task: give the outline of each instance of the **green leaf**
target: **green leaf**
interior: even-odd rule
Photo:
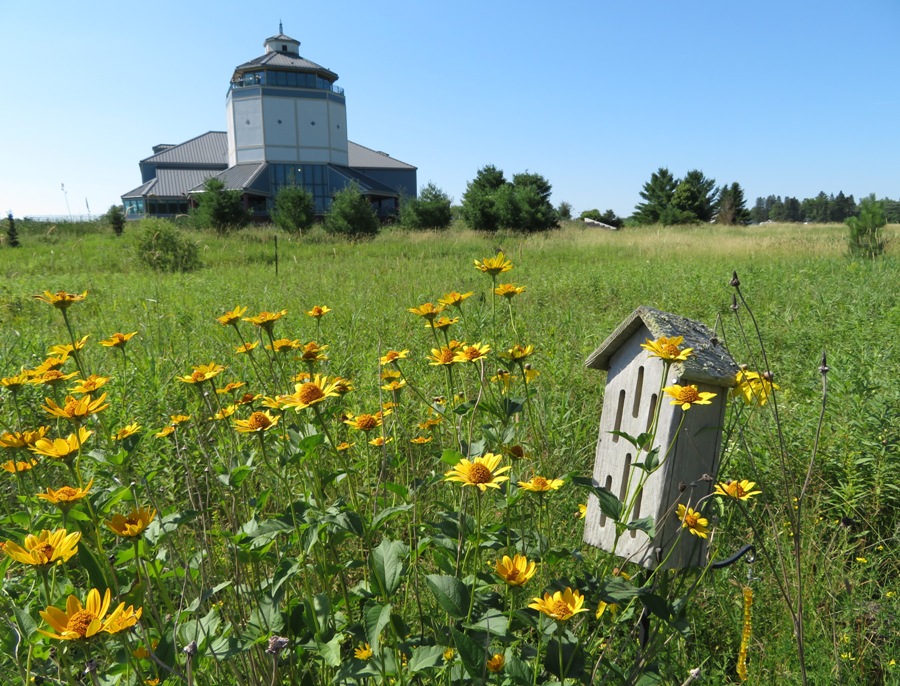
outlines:
[[[644,605],[651,613],[664,620],[668,620],[671,614],[669,606],[665,598],[651,593],[641,596],[641,601]]]
[[[208,648],[208,653],[212,655],[215,659],[222,661],[236,656],[246,651],[249,646],[245,646],[238,638],[234,637],[219,636],[211,642]]]
[[[595,485],[592,479],[585,477],[574,476],[572,480],[575,484],[589,489],[596,497],[602,513],[614,521],[618,521],[622,513],[623,505],[621,501],[608,489]]]
[[[102,572],[99,564],[94,554],[88,546],[82,545],[78,545],[78,558],[80,567],[87,572],[91,585],[95,588],[107,588],[110,587]]]
[[[339,667],[341,663],[340,650],[341,633],[337,633],[328,643],[317,642],[317,648],[320,656],[326,665],[332,667]],[[374,645],[372,650],[375,650]]]
[[[443,655],[445,648],[441,646],[421,646],[413,649],[408,664],[408,669],[411,674],[443,666],[444,662]]]
[[[470,598],[470,590],[458,577],[431,574],[426,577],[426,582],[442,608],[454,619],[462,619],[467,615]]]
[[[508,628],[508,620],[506,615],[495,609],[489,609],[475,622],[471,624],[465,624],[464,628],[477,631],[484,631],[495,635],[502,636],[506,635]]]
[[[619,437],[624,439],[637,448],[640,449],[639,437],[634,437],[627,433],[622,431],[615,430],[609,432],[611,435]]]
[[[651,539],[655,537],[656,533],[655,526],[655,521],[653,517],[645,517],[630,522],[625,525],[628,530],[637,530],[645,532]]]
[[[486,650],[463,633],[452,627],[451,631],[459,656],[471,678],[483,683],[483,676],[486,670]]]
[[[412,504],[407,504],[403,505],[381,509],[373,519],[371,525],[371,529],[373,532],[377,530],[381,524],[386,522],[404,512],[411,510],[413,506]]]
[[[604,601],[613,603],[624,604],[632,598],[636,596],[646,595],[648,592],[620,576],[613,576],[604,581],[600,588],[600,593],[601,597]]]
[[[372,553],[370,559],[370,567],[386,602],[398,588],[405,572],[405,566],[404,562],[410,552],[408,546],[402,542],[384,539]]]
[[[25,612],[14,605],[13,609],[17,624],[19,628],[24,634],[26,640],[30,639],[36,632],[36,625],[29,613]]]
[[[390,620],[391,604],[383,605],[374,604],[367,609],[365,615],[365,621],[367,641],[375,654],[380,653],[380,638],[383,630]]]
[[[513,684],[520,686],[530,686],[533,682],[533,674],[527,663],[515,656],[511,656],[506,660],[505,667],[505,674],[509,677]]]
[[[445,449],[442,454],[441,461],[448,465],[452,467],[456,465],[464,456],[458,451],[450,449]]]

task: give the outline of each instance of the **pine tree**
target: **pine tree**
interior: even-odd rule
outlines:
[[[873,259],[883,254],[885,250],[886,242],[881,233],[881,229],[885,226],[886,221],[883,204],[875,199],[874,193],[860,202],[858,217],[852,217],[846,220],[849,231],[848,239],[850,252],[852,256],[869,258]]]
[[[10,211],[7,217],[7,241],[10,247],[20,247],[20,243],[18,237],[18,232],[12,212]]]
[[[750,214],[747,210],[743,190],[736,181],[729,186],[723,186],[719,194],[719,206],[716,221],[719,224],[730,225],[743,224],[749,221]]]
[[[645,183],[640,195],[645,201],[636,205],[633,217],[639,224],[652,224],[660,222],[664,214],[671,204],[679,181],[673,177],[667,168],[659,168],[657,172],[652,173],[650,181]]]

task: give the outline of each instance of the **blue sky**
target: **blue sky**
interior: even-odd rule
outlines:
[[[225,130],[224,96],[234,67],[263,53],[262,42],[283,24],[285,33],[301,41],[300,54],[338,73],[346,92],[349,139],[417,166],[420,186],[432,181],[459,202],[469,180],[487,163],[502,168],[508,177],[525,170],[542,174],[553,184],[553,202],[569,201],[577,211],[593,208],[629,215],[652,172],[665,165],[678,177],[695,167],[720,183],[740,182],[750,203],[759,195],[813,196],[819,192],[900,197],[900,55],[897,51],[900,9],[898,0],[717,2],[532,0],[440,3],[409,0],[305,2],[92,2],[82,3],[3,2],[0,6],[0,57],[6,66],[0,103],[0,210],[20,216],[67,214],[66,199],[73,214],[101,213],[140,182],[138,163],[157,143],[179,143],[209,130]]]

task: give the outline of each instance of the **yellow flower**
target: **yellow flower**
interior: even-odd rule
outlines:
[[[110,407],[105,402],[107,394],[105,393],[95,400],[92,400],[90,394],[84,395],[80,399],[76,399],[72,396],[67,396],[63,406],[59,406],[51,398],[45,398],[46,404],[42,408],[50,415],[76,422],[85,421],[88,417]]]
[[[73,304],[84,300],[87,294],[87,290],[80,294],[61,291],[54,293],[48,291],[44,291],[43,295],[35,295],[34,298],[49,304],[61,310],[66,310]]]
[[[857,557],[856,556],[855,561],[862,564],[867,564],[868,562],[867,558],[863,557]]]
[[[502,672],[505,664],[505,659],[503,654],[498,653],[493,655],[490,659],[487,660],[486,665],[487,670],[493,673],[498,673]]]
[[[227,406],[223,407],[213,415],[212,420],[220,420],[225,419],[232,416],[236,411],[240,405],[232,404]]]
[[[171,435],[175,432],[175,427],[170,425],[165,427],[155,434],[155,438],[162,438],[167,437]]]
[[[756,403],[760,405],[766,405],[773,390],[780,390],[779,386],[771,381],[771,375],[768,373],[760,374],[756,372],[740,369],[736,376],[736,387],[731,390],[731,398],[743,397],[746,404]]]
[[[146,646],[142,645],[132,651],[132,655],[136,658],[141,659],[148,659],[150,656],[150,651],[155,651],[159,643],[159,639],[152,639],[150,643],[150,649],[149,651]]]
[[[133,605],[129,605],[126,609],[123,601],[111,614],[104,624],[103,630],[111,634],[120,632],[131,628],[135,625],[142,615],[142,608],[134,609]]]
[[[517,444],[517,445],[508,446],[504,451],[507,454],[514,460],[520,460],[526,457],[526,452],[523,446]]]
[[[496,288],[494,289],[494,293],[499,296],[511,299],[517,295],[525,291],[527,287],[518,287],[513,284],[501,284]]]
[[[346,379],[339,376],[333,377],[334,390],[340,395],[345,394],[353,390],[352,380]]]
[[[512,559],[505,554],[502,559],[497,561],[495,566],[496,572],[507,585],[514,586],[522,586],[533,577],[536,572],[536,563],[533,561],[528,561],[526,557],[517,553]]]
[[[481,261],[474,259],[474,264],[476,268],[483,273],[487,273],[493,277],[498,274],[510,271],[513,267],[512,262],[506,258],[501,250],[494,258],[486,258]]]
[[[77,371],[67,374],[65,374],[60,371],[53,369],[49,369],[41,374],[33,377],[29,382],[33,384],[44,384],[54,386],[62,382],[70,379],[78,375]]]
[[[401,359],[406,359],[410,350],[406,349],[401,351],[393,350],[389,350],[385,355],[380,358],[381,365],[387,365],[393,363]]]
[[[53,345],[48,350],[49,355],[57,355],[66,358],[73,352],[84,348],[89,335],[86,335],[79,340],[73,343]]]
[[[469,292],[462,294],[455,291],[451,291],[438,300],[438,303],[447,307],[454,307],[461,308],[462,302],[473,295],[473,292]]]
[[[205,382],[214,378],[227,368],[214,362],[204,365],[192,366],[193,372],[189,375],[175,378],[185,383],[196,384]]]
[[[243,433],[252,433],[265,431],[277,425],[279,421],[279,417],[274,417],[267,411],[262,412],[258,411],[252,413],[247,420],[232,420],[235,426],[237,431]]]
[[[304,361],[323,361],[329,358],[323,353],[330,346],[326,345],[321,346],[315,341],[311,341],[302,347],[301,359]]]
[[[483,493],[488,488],[500,489],[500,483],[510,480],[504,473],[510,470],[510,466],[498,467],[503,456],[487,452],[484,456],[476,457],[471,461],[463,457],[451,470],[445,473],[445,480],[459,482],[466,486],[475,486]]]
[[[132,423],[121,429],[112,436],[112,440],[121,441],[134,435],[140,432],[141,426],[136,423]]]
[[[443,658],[446,663],[452,661],[455,656],[455,649],[448,647],[443,651]]]
[[[578,510],[575,514],[577,519],[584,519],[586,516],[587,508],[587,504],[578,504]]]
[[[12,541],[7,541],[4,547],[5,552],[13,559],[23,564],[43,567],[68,561],[77,551],[77,545],[81,537],[81,532],[68,533],[65,529],[58,529],[54,531],[44,530],[37,536],[30,534],[26,536],[24,543],[24,549]]]
[[[483,345],[479,342],[468,346],[464,344],[454,353],[454,362],[471,362],[485,358],[491,347],[487,344]]]
[[[236,306],[233,310],[227,312],[223,315],[215,319],[223,326],[234,325],[235,327],[237,322],[247,310],[247,307]]]
[[[754,491],[756,483],[748,480],[734,481],[736,480],[727,480],[729,481],[717,483],[715,487],[715,494],[734,498],[739,500],[746,501],[762,492],[758,490]]]
[[[292,408],[299,412],[301,410],[321,402],[330,397],[335,397],[339,395],[337,388],[338,384],[334,382],[328,383],[328,378],[317,373],[313,380],[300,384],[295,384],[295,393],[288,395],[280,395],[277,399],[283,409]]]
[[[641,347],[648,351],[650,355],[660,358],[666,362],[685,361],[692,354],[693,348],[686,348],[682,349],[679,347],[683,341],[683,336],[677,336],[675,337],[661,337],[654,341],[647,339],[645,343],[641,344]]]
[[[131,538],[139,536],[156,516],[156,510],[151,508],[136,507],[126,516],[119,514],[113,515],[112,519],[106,522],[107,527],[119,536]]]
[[[62,640],[77,640],[89,638],[104,630],[105,625],[104,618],[109,608],[112,593],[107,589],[102,599],[97,589],[91,589],[88,593],[84,605],[77,597],[70,595],[67,600],[65,612],[53,606],[49,606],[38,614],[58,633],[52,633],[38,628],[40,633],[51,638]]]
[[[691,534],[703,538],[708,538],[708,519],[704,517],[692,508],[687,507],[682,504],[678,504],[676,515],[682,524],[682,528],[688,529]]]
[[[8,377],[0,378],[0,385],[5,387],[15,394],[26,384],[29,383],[29,376],[25,371],[21,371],[19,374]]]
[[[133,332],[127,333],[115,332],[110,338],[100,341],[100,345],[107,347],[118,348],[124,348],[128,341],[137,334],[137,330]]]
[[[432,328],[438,330],[443,330],[449,328],[449,326],[453,325],[459,322],[459,317],[450,318],[446,316],[442,316],[432,321],[426,322],[425,327],[428,328]]]
[[[373,652],[371,648],[369,643],[359,644],[359,647],[355,649],[354,654],[355,657],[360,660],[366,661],[370,660],[373,656]]]
[[[429,321],[433,320],[444,310],[444,306],[434,306],[432,302],[427,302],[415,308],[409,308],[408,311],[419,316],[420,316]]]
[[[680,405],[683,410],[689,410],[693,404],[702,405],[707,405],[711,404],[711,399],[718,394],[706,392],[699,392],[696,385],[681,386],[676,384],[662,389],[673,399],[670,404],[675,405]]]
[[[410,438],[410,442],[419,445],[423,445],[428,443],[432,441],[434,437],[428,437],[418,436],[411,439]]]
[[[603,616],[605,612],[609,611],[611,617],[615,618],[618,612],[619,606],[615,603],[608,603],[601,600],[599,604],[595,614],[595,618],[599,620]]]
[[[216,392],[218,394],[227,394],[244,387],[246,385],[245,382],[230,382],[222,388],[217,389]]]
[[[383,418],[387,413],[380,411],[374,414],[363,413],[354,417],[352,414],[343,422],[353,428],[361,431],[368,432],[382,426]]]
[[[534,353],[534,345],[528,345],[524,346],[517,344],[505,352],[500,354],[500,357],[516,361],[524,359],[528,357]]]
[[[171,424],[176,425],[189,421],[191,417],[188,415],[177,414],[179,415],[170,415]]]
[[[529,481],[522,481],[518,482],[519,487],[525,490],[542,493],[558,489],[564,485],[564,481],[560,479],[547,479],[542,476],[535,476]]]
[[[291,340],[286,338],[275,339],[271,345],[265,345],[266,349],[281,353],[304,347],[298,339]]]
[[[4,463],[0,464],[0,468],[10,473],[24,472],[30,470],[39,463],[33,459],[29,461],[15,461],[11,460]]]
[[[430,418],[425,420],[417,425],[418,428],[424,431],[432,430],[441,425],[443,421],[443,417],[439,417],[435,418]]]
[[[47,488],[46,493],[37,493],[36,497],[51,503],[64,510],[70,508],[83,498],[87,496],[93,483],[93,478],[85,487],[77,487],[63,486],[58,489]]]
[[[578,613],[588,611],[584,606],[584,598],[579,591],[568,587],[563,591],[557,591],[553,594],[545,593],[543,598],[535,597],[529,607],[538,611],[553,619],[560,621],[566,621]]]
[[[392,380],[386,384],[382,385],[381,388],[386,391],[393,392],[397,392],[406,386],[406,381],[402,379],[398,380]]]
[[[86,380],[76,380],[75,385],[70,389],[72,393],[81,394],[87,394],[92,393],[98,390],[110,381],[110,377],[100,376],[92,373]]]
[[[0,435],[0,447],[11,449],[20,448],[27,448],[46,435],[50,427],[46,426],[42,426],[33,431],[11,432],[6,432]]]
[[[265,330],[271,332],[276,321],[287,315],[287,309],[276,312],[261,311],[256,317],[244,317],[242,320],[250,322],[256,326]]]
[[[29,449],[38,454],[58,459],[64,459],[76,454],[92,434],[93,432],[82,427],[79,427],[76,433],[70,434],[66,439],[60,438],[52,439],[42,438],[37,440]]]
[[[316,305],[310,311],[305,312],[309,316],[318,319],[320,318],[332,310],[326,306],[320,306]]]
[[[390,437],[387,438],[380,436],[376,438],[369,441],[369,445],[370,444],[376,447],[381,447],[394,440]]]
[[[429,364],[433,366],[439,366],[444,365],[449,366],[455,362],[455,350],[447,346],[443,346],[439,349],[432,349],[428,359],[430,360]]]
[[[259,345],[259,341],[253,341],[235,347],[235,352],[238,354],[242,354],[250,352],[254,349]]]

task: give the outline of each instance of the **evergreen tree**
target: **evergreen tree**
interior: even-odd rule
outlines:
[[[571,221],[573,217],[573,207],[570,203],[566,201],[562,201],[557,208],[557,213],[560,221]]]
[[[672,200],[672,206],[680,212],[685,221],[668,223],[708,223],[713,219],[716,205],[720,191],[715,186],[715,180],[706,178],[700,170],[690,170],[676,188]]]
[[[550,201],[552,186],[542,175],[528,172],[513,175],[511,192],[501,192],[497,204],[502,227],[520,231],[533,232],[546,230],[558,226],[558,215]]]
[[[108,210],[104,216],[104,220],[108,223],[117,237],[122,235],[124,231],[126,219],[122,208],[118,205],[112,205]]]
[[[636,205],[633,217],[638,224],[652,224],[660,222],[663,214],[671,205],[678,182],[672,175],[667,168],[659,168],[657,172],[652,173],[650,181],[645,183],[640,195],[645,201]]]
[[[856,204],[852,194],[848,199],[841,190],[829,203],[829,221],[834,222],[843,222],[848,218],[852,216],[856,213]]]
[[[243,206],[240,192],[236,190],[225,190],[224,182],[212,176],[203,184],[203,191],[197,194],[197,206],[192,212],[195,219],[201,227],[212,227],[218,234],[223,234],[232,229],[244,227],[249,221],[249,213]]]
[[[418,198],[410,198],[404,201],[400,210],[400,222],[403,227],[411,229],[446,229],[453,220],[450,197],[433,183],[428,183],[420,192]]]
[[[757,197],[754,206],[750,211],[750,216],[752,221],[758,223],[763,223],[769,220],[769,212],[766,204],[766,200],[762,197]]]
[[[881,233],[881,229],[885,226],[886,221],[883,204],[875,199],[874,193],[860,202],[859,209],[859,216],[850,218],[846,221],[849,231],[848,241],[851,255],[858,257],[875,258],[884,253],[886,242]]]
[[[9,210],[7,218],[7,242],[10,247],[20,247],[20,242],[18,236],[18,232],[12,212]]]
[[[728,225],[743,224],[749,221],[750,214],[747,210],[743,190],[736,181],[729,186],[723,186],[719,194],[719,204],[716,222],[720,224]]]
[[[824,223],[828,222],[829,198],[822,190],[815,198],[806,198],[801,203],[802,216],[805,221],[817,223]]]
[[[352,238],[376,235],[380,229],[380,222],[368,199],[362,195],[358,184],[353,182],[335,194],[330,209],[326,215],[324,222],[324,228],[328,233],[344,235]]]
[[[495,192],[507,183],[502,171],[491,165],[487,165],[478,171],[475,178],[467,184],[467,188],[462,199],[461,215],[464,220],[472,229],[484,231],[496,231],[499,227],[499,216],[495,200]]]
[[[803,216],[801,204],[797,198],[787,196],[784,201],[784,217],[783,221],[792,222],[799,222],[803,221]]]
[[[303,187],[292,184],[283,186],[277,191],[274,201],[274,207],[272,218],[275,224],[283,230],[289,233],[300,235],[302,231],[312,226],[315,218],[315,203],[312,194]]]

